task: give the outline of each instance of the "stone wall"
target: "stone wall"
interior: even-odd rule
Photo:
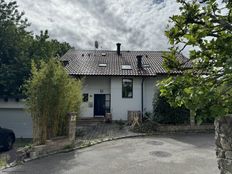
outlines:
[[[221,172],[221,174],[232,174],[232,115],[228,115],[228,116],[220,118],[215,121],[215,129],[216,149],[216,153],[218,160],[218,166]]]
[[[201,132],[214,132],[215,128],[214,129],[214,125],[197,125],[193,126],[189,125],[160,125],[157,127],[157,131],[162,132],[182,132],[186,133],[188,132],[192,133],[191,132],[195,133],[196,131],[196,133]]]

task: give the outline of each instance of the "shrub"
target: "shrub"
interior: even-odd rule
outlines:
[[[34,144],[43,144],[47,138],[48,139],[57,136],[65,135],[67,130],[67,112],[79,112],[80,106],[82,100],[81,91],[81,82],[69,76],[59,61],[55,59],[51,59],[47,62],[41,61],[39,65],[32,63],[32,75],[30,79],[24,85],[25,89],[25,93],[27,97],[26,103],[29,110],[31,114],[33,122],[33,140]]]
[[[190,115],[189,110],[183,107],[177,108],[172,108],[169,104],[164,97],[158,96],[159,97],[154,97],[153,106],[153,121],[157,122],[161,124],[189,124]]]

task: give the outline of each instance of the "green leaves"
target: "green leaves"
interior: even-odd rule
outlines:
[[[175,15],[171,17],[172,27],[166,31],[166,35],[169,39],[171,45],[170,52],[164,54],[164,67],[169,71],[176,70],[181,70],[183,76],[171,77],[159,83],[161,95],[166,97],[172,106],[179,106],[183,105],[187,108],[203,115],[197,117],[200,123],[203,120],[205,116],[215,117],[224,115],[232,112],[231,108],[232,100],[232,29],[232,25],[231,18],[232,10],[230,1],[223,2],[227,9],[220,9],[220,8],[215,0],[206,0],[204,5],[202,5],[197,1],[187,2],[183,0],[178,0],[181,5],[180,9],[181,11],[180,15]],[[192,68],[187,69],[180,63],[176,56],[179,53],[184,49],[186,45],[192,46],[193,50],[190,51],[190,59],[192,63]],[[183,44],[183,48],[179,46]]]
[[[34,135],[33,134],[34,141],[38,144],[43,143],[47,138],[51,138],[60,135],[64,135],[67,130],[66,124],[68,112],[78,112],[79,114],[80,105],[82,101],[81,88],[81,81],[72,78],[68,75],[63,67],[59,61],[55,59],[50,59],[46,62],[42,61],[38,64],[32,63],[31,78],[25,83],[24,87],[24,91],[27,98],[26,103],[29,110],[33,119],[33,123],[34,127],[33,129]],[[45,132],[40,132],[43,130]]]
[[[48,31],[41,32],[40,36],[34,36],[32,32],[27,32],[26,29],[29,25],[26,18],[24,18],[24,13],[19,12],[17,4],[15,1],[5,2],[5,0],[1,0],[0,3],[0,97],[4,96],[9,97],[15,97],[21,94],[20,87],[26,79],[30,76],[30,72],[31,60],[36,60],[37,62],[42,59],[46,61],[52,57],[61,56],[72,47],[67,43],[61,43],[56,40],[50,40],[49,38]]]

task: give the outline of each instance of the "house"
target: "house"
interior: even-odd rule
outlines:
[[[167,73],[162,65],[163,61],[162,56],[163,52],[159,51],[121,51],[121,44],[117,43],[116,51],[98,50],[69,50],[61,59],[69,75],[83,79],[83,104],[82,102],[80,117],[104,117],[105,113],[111,112],[113,120],[127,120],[128,111],[139,111],[144,114],[146,112],[151,112],[153,108],[152,105],[153,97],[158,90],[155,84],[161,79],[167,75]],[[184,61],[186,59],[183,55],[178,55],[179,59]],[[179,73],[174,71],[173,74]]]

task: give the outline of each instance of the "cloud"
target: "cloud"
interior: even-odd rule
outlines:
[[[93,49],[95,40],[99,40],[99,47],[103,49],[116,49],[115,42],[122,42],[122,49],[127,50],[165,50],[169,47],[167,39],[164,35],[164,30],[167,25],[169,16],[178,13],[178,4],[173,0],[94,0],[42,0],[38,1],[24,0],[18,0],[19,9],[25,11],[27,17],[31,23],[31,25],[29,29],[36,33],[42,30],[48,29],[51,37],[59,40],[68,42],[72,45],[79,49]]]

